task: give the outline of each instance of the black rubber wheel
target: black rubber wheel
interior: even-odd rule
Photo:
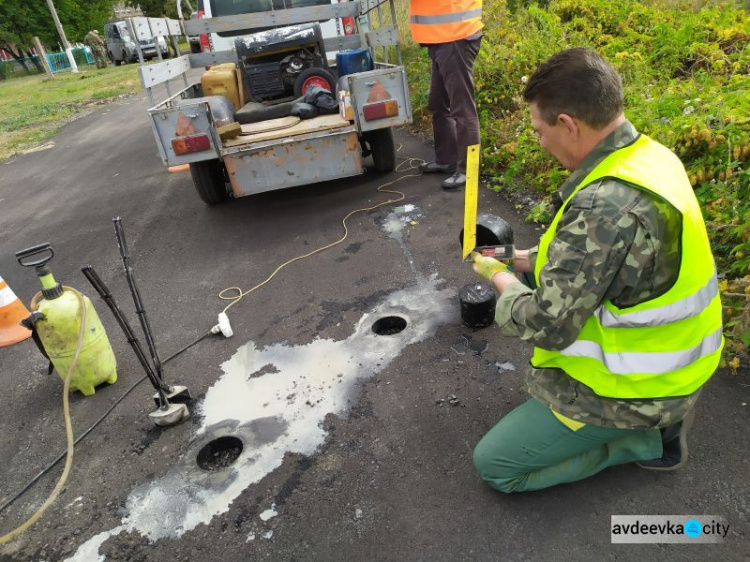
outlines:
[[[113,53],[109,53],[110,58],[114,64],[115,66],[119,66],[123,63],[122,62],[121,60],[116,60],[112,54]]]
[[[304,95],[306,87],[313,84],[323,87],[327,87],[331,93],[335,95],[335,91],[336,81],[333,75],[329,71],[324,68],[316,67],[311,67],[302,71],[295,81],[294,88],[294,93],[295,99]]]
[[[206,204],[211,205],[217,204],[227,200],[229,196],[227,191],[224,172],[224,165],[218,160],[210,160],[208,161],[195,162],[190,164],[190,170],[195,188],[199,196]]]
[[[390,172],[394,170],[396,165],[396,153],[394,140],[391,128],[385,128],[363,133],[363,139],[368,146],[372,156],[375,170],[379,172]]]

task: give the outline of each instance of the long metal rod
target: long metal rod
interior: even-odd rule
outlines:
[[[137,313],[151,356],[155,372],[161,383],[164,384],[164,379],[162,365],[158,354],[150,325],[144,308],[143,307],[139,291],[134,277],[127,245],[120,217],[113,219],[115,231],[122,260],[126,275]]]
[[[124,333],[128,342],[131,346],[143,368],[149,380],[157,392],[162,406],[170,404],[164,392],[169,391],[157,377],[128,321],[117,304],[110,290],[90,264],[87,264],[80,269],[100,296],[107,304]]]

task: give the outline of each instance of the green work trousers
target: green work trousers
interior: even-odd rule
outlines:
[[[559,484],[577,481],[593,475],[610,466],[662,457],[661,435],[659,429],[645,430],[617,429],[590,425],[585,425],[574,431],[557,418],[548,408],[536,400],[530,399],[503,418],[483,437],[474,450],[474,463],[482,479],[495,489],[505,493],[538,490]]]

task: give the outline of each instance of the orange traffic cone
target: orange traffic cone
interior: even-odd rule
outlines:
[[[17,297],[0,275],[0,347],[8,346],[22,341],[31,337],[32,333],[31,331],[20,325],[20,321],[30,316],[30,312]]]

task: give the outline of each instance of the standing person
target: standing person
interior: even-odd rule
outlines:
[[[532,289],[519,282],[499,261],[476,255],[474,269],[493,284],[499,295],[495,319],[504,335],[530,341],[535,345],[527,384],[531,399],[506,416],[481,439],[474,452],[474,463],[481,477],[491,486],[503,492],[535,490],[586,478],[612,465],[632,463],[651,470],[676,470],[687,460],[687,433],[701,388],[717,369],[723,345],[721,309],[715,266],[701,210],[681,162],[671,151],[637,131],[624,115],[621,77],[600,57],[590,50],[579,48],[562,51],[543,63],[529,80],[523,94],[541,145],[573,173],[560,188],[563,204],[536,249],[517,252],[515,271],[533,273],[537,287]]]
[[[90,47],[95,58],[96,62],[97,68],[102,69],[107,67],[107,57],[104,39],[99,35],[98,31],[94,29],[87,33],[84,39],[84,43]]]
[[[446,189],[454,189],[466,184],[466,163],[467,147],[480,143],[479,122],[475,101],[475,93],[473,79],[473,64],[481,45],[482,31],[482,0],[410,0],[410,20],[412,37],[419,44],[427,47],[432,62],[431,81],[428,106],[432,114],[435,149],[435,160],[421,166],[423,173],[438,173],[450,175],[441,185]]]

